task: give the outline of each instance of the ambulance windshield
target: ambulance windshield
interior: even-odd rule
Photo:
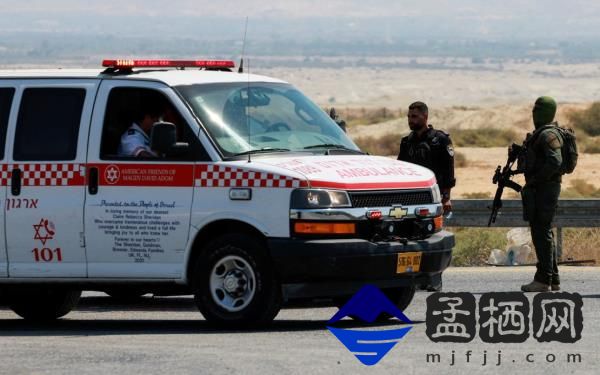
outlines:
[[[332,148],[358,152],[358,148],[335,122],[322,110],[291,85],[275,83],[238,83],[207,84],[181,86],[175,87],[186,100],[218,146],[225,157],[257,152],[302,151],[317,152]]]

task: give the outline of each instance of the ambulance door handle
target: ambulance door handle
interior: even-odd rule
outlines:
[[[88,191],[90,195],[94,195],[98,193],[98,187],[99,183],[98,178],[98,168],[96,167],[91,167],[89,171],[88,186]]]
[[[21,181],[21,176],[22,174],[20,168],[15,168],[17,169],[13,169],[11,179],[11,191],[12,195],[16,196],[20,195],[22,182]]]

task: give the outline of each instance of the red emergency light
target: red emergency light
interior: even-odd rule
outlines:
[[[378,220],[382,219],[383,215],[381,211],[377,210],[371,210],[366,213],[367,218],[371,220]]]
[[[144,68],[218,68],[234,68],[235,64],[233,61],[225,60],[139,60],[117,59],[105,59],[102,63],[102,67],[117,69]]]

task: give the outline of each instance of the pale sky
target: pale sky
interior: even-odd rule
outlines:
[[[495,19],[522,17],[547,17],[571,19],[591,18],[600,16],[600,5],[598,1],[590,0],[505,0],[501,1],[485,0],[299,0],[283,0],[272,2],[261,0],[230,0],[226,1],[186,0],[53,0],[0,0],[3,13],[36,12],[51,13],[88,12],[92,14],[109,14],[184,15],[234,17],[330,17],[334,16],[349,17],[386,17],[391,15],[404,16],[424,16],[431,15],[458,18],[472,18]]]

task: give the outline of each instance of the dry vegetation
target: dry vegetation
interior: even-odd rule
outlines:
[[[582,151],[589,154],[600,154],[600,137],[588,137],[587,139],[585,138],[579,141],[578,139],[578,145],[581,150]]]
[[[372,108],[367,108],[363,107],[361,108],[348,108],[336,109],[341,118],[342,118],[346,121],[348,126],[365,125],[370,125],[377,124],[395,119],[406,118],[406,112],[401,109],[390,109],[386,107]]]
[[[507,241],[506,236],[508,229],[500,228],[449,228],[456,236],[456,244],[453,250],[452,266],[480,266],[485,265],[492,249],[505,249]]]
[[[471,193],[465,193],[463,194],[463,198],[468,199],[483,199],[492,198],[492,196],[491,192],[473,192]]]
[[[482,266],[486,264],[492,249],[505,249],[508,242],[506,236],[509,229],[505,228],[458,228],[456,227],[448,229],[456,235],[456,243],[453,253],[452,266]],[[596,246],[600,239],[600,228],[567,228],[563,230],[563,248],[561,260],[596,260],[596,264],[600,263],[600,247]],[[530,243],[532,250],[526,261],[530,264],[535,264],[537,260],[533,247]]]
[[[596,244],[600,243],[600,228],[568,228],[563,230],[563,259],[587,260],[596,259],[596,265],[600,265],[600,247]]]
[[[396,134],[391,133],[385,135],[381,137],[374,137],[366,136],[354,139],[355,142],[362,150],[367,152],[372,155],[376,155],[391,156],[398,155],[399,151],[400,137]]]
[[[570,185],[567,189],[563,189],[561,193],[561,198],[600,198],[600,188],[596,188],[593,184],[589,183],[582,179],[575,179],[570,181]]]
[[[463,168],[468,166],[468,161],[464,153],[460,152],[455,152],[454,158],[455,164],[455,168]]]
[[[587,108],[583,110],[574,110],[568,113],[568,117],[573,126],[580,130],[584,132],[589,136],[600,136],[600,102],[594,102]]]
[[[588,107],[582,110],[571,110],[568,114],[569,123],[577,130],[579,146],[583,152],[595,154],[600,153],[600,102],[594,102]]]
[[[510,129],[486,128],[480,129],[449,129],[453,142],[456,147],[503,147],[509,145],[519,138],[517,134],[514,130]]]

